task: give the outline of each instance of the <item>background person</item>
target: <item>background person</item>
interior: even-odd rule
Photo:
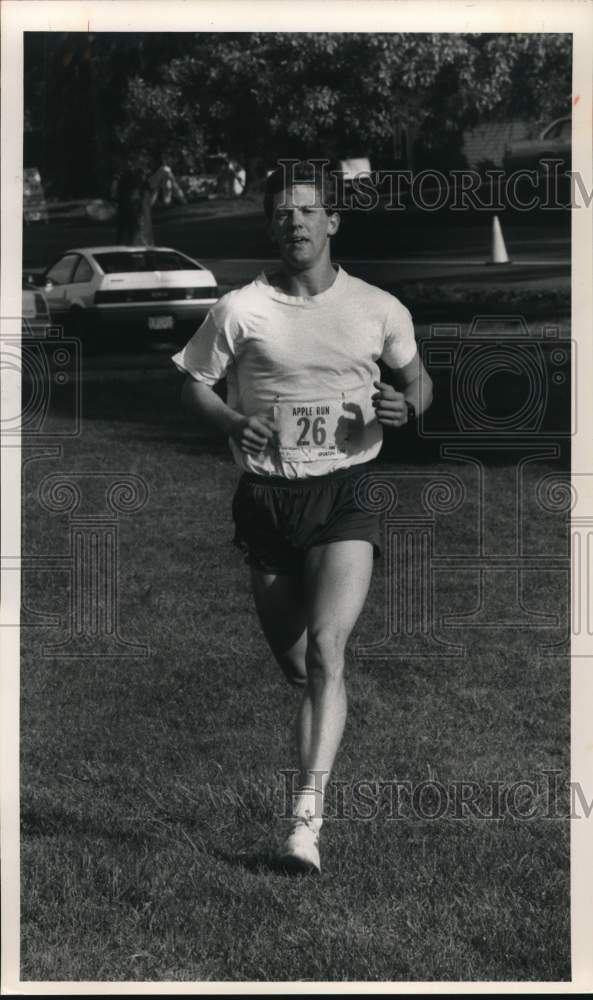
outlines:
[[[152,210],[159,198],[165,206],[169,206],[174,198],[183,203],[187,202],[185,196],[176,180],[172,170],[164,161],[163,157],[159,157],[156,169],[150,173],[139,166],[133,166],[125,169],[112,185],[112,197],[116,198],[117,210],[117,244],[126,246],[154,246],[155,242]]]

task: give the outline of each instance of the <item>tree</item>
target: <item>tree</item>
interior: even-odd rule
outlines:
[[[25,32],[24,39],[25,154],[30,165],[37,165],[58,195],[108,194],[115,174],[126,168],[137,152],[142,162],[152,158],[153,148],[149,146],[145,154],[146,136],[155,136],[155,130],[148,123],[141,143],[137,143],[137,135],[130,131],[130,142],[126,145],[126,131],[136,110],[125,103],[130,79],[137,77],[156,78],[160,69],[186,48],[187,37],[178,33],[162,34],[144,33],[97,33]]]
[[[159,69],[160,80],[149,95],[152,102],[159,90],[172,120],[180,120],[171,105],[196,108],[194,122],[200,122],[207,147],[223,149],[243,161],[264,156],[268,164],[281,156],[312,155],[321,151],[332,157],[373,151],[374,160],[389,159],[394,115],[424,132],[428,144],[441,145],[451,136],[485,118],[552,117],[565,112],[570,100],[571,39],[569,35],[401,34],[341,33],[245,33],[194,35],[187,43],[187,50]]]
[[[571,36],[558,34],[268,33],[204,33],[69,35],[44,39],[42,54],[39,40],[27,43],[25,104],[32,128],[50,122],[51,170],[71,186],[82,171],[94,185],[105,188],[107,175],[130,156],[146,161],[165,146],[173,169],[179,173],[196,168],[204,151],[222,150],[240,162],[270,166],[281,156],[329,155],[371,155],[374,166],[389,165],[394,118],[420,131],[427,151],[458,145],[460,130],[484,120],[511,118],[550,119],[568,111],[571,93]]]
[[[205,151],[199,104],[190,102],[186,97],[182,86],[165,78],[162,84],[150,84],[138,76],[128,80],[124,102],[125,119],[116,130],[121,155],[129,163],[146,168],[155,161],[164,158],[172,162],[176,171],[180,173],[194,170]]]

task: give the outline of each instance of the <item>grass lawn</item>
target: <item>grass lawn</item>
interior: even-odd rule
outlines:
[[[238,476],[222,441],[190,425],[178,406],[180,376],[157,356],[151,368],[102,372],[96,358],[84,381],[82,435],[64,445],[62,458],[29,461],[23,480],[24,555],[67,554],[68,516],[43,510],[36,493],[43,478],[53,472],[132,472],[144,479],[150,495],[142,511],[121,517],[118,574],[121,636],[151,648],[146,659],[77,658],[43,655],[42,646],[65,637],[69,603],[68,577],[53,569],[27,574],[23,594],[29,609],[62,614],[62,627],[23,630],[21,718],[22,872],[22,978],[37,980],[562,980],[570,978],[568,821],[548,818],[540,788],[534,818],[522,820],[507,810],[490,820],[468,815],[430,819],[404,808],[399,819],[383,807],[373,819],[328,818],[322,831],[322,876],[291,879],[271,865],[273,848],[283,834],[281,769],[295,767],[290,729],[299,696],[282,681],[259,632],[242,557],[231,545],[230,497]],[[377,563],[369,600],[355,630],[348,663],[349,721],[334,777],[348,788],[358,780],[468,782],[540,781],[545,768],[569,778],[569,658],[538,653],[538,647],[561,638],[562,628],[451,628],[447,641],[465,645],[465,656],[409,660],[360,658],[354,651],[383,635],[386,561]],[[475,468],[408,445],[401,457],[393,440],[383,467],[404,472],[455,473],[467,488],[467,502],[435,524],[437,552],[461,555],[476,550]],[[566,555],[565,517],[541,511],[534,500],[536,482],[559,463],[526,465],[525,540],[531,554]],[[479,600],[475,573],[445,567],[435,575],[436,616],[466,612]],[[566,615],[567,587],[563,574],[548,569],[526,572],[524,598],[535,612]],[[501,498],[511,495],[516,469],[510,454],[490,469]],[[502,500],[490,515],[492,537],[508,537],[514,512]],[[52,426],[59,432],[65,418],[57,411]]]

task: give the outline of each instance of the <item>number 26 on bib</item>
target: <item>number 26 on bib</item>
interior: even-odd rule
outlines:
[[[321,400],[293,403],[277,401],[274,406],[274,415],[277,431],[277,446],[280,457],[285,460],[305,462],[335,457],[346,452],[349,436],[347,426],[353,422],[347,419],[344,398],[337,399]]]

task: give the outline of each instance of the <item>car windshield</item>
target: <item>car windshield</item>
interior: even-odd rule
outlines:
[[[195,270],[201,269],[199,265],[182,255],[172,251],[146,250],[136,251],[114,251],[94,254],[94,258],[104,273],[108,274],[120,272],[137,272]]]

